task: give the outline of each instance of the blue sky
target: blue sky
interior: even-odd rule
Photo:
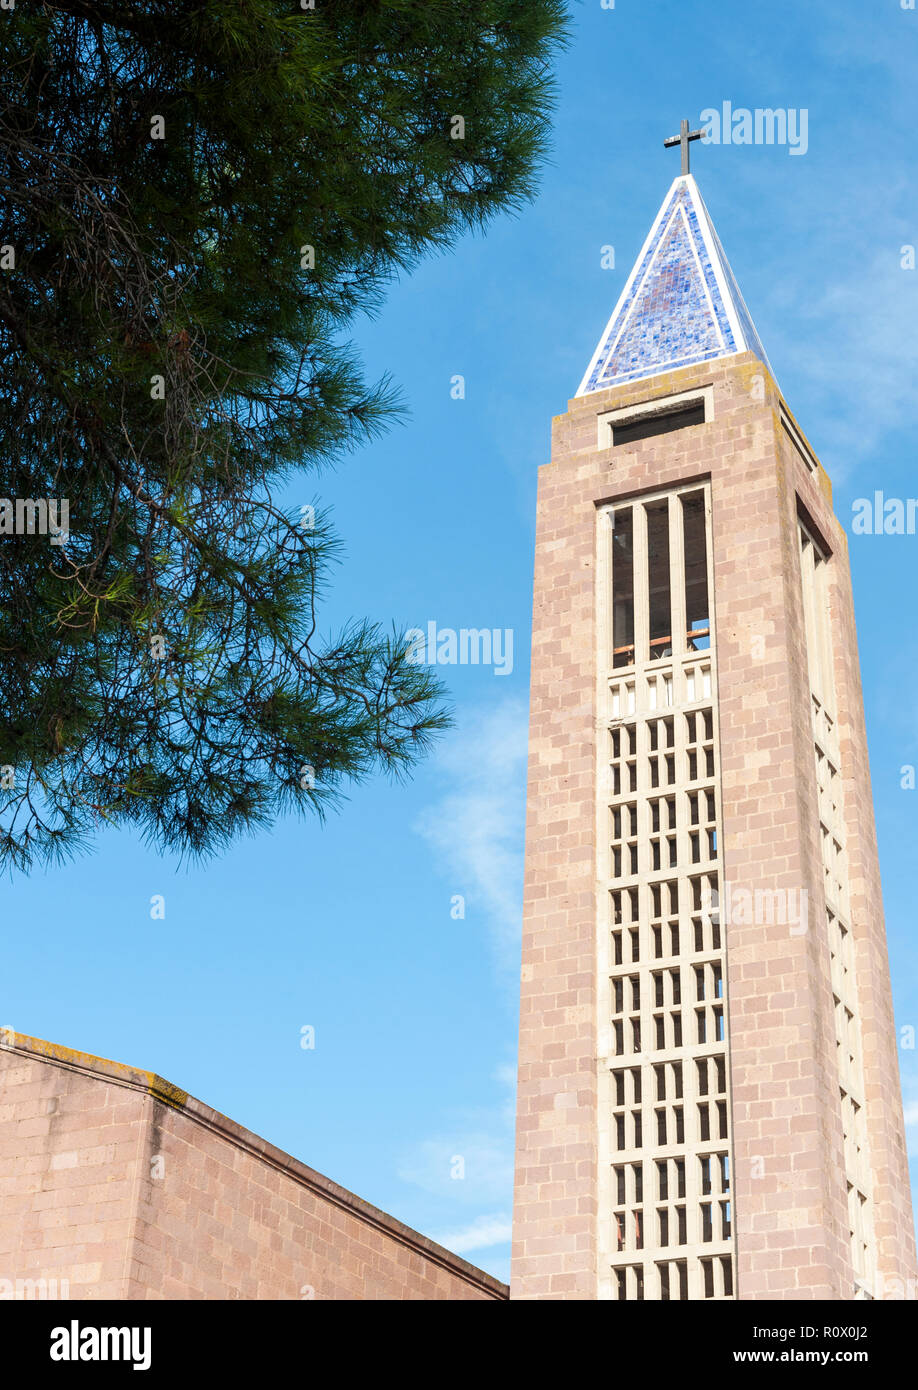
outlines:
[[[857,496],[917,496],[914,399],[918,376],[918,272],[902,269],[901,247],[918,243],[918,153],[914,100],[918,15],[895,0],[776,1],[756,7],[670,0],[586,0],[574,7],[574,42],[558,64],[560,100],[552,159],[535,205],[422,267],[393,290],[379,319],[361,324],[357,338],[371,373],[392,369],[412,410],[410,421],[327,476],[291,487],[286,501],[330,505],[346,551],[324,614],[329,629],[353,614],[423,626],[512,629],[513,673],[477,665],[445,668],[457,707],[457,727],[409,786],[367,785],[325,825],[287,821],[203,867],[181,868],[118,832],[102,835],[92,856],[0,887],[3,938],[0,1024],[156,1071],[356,1192],[504,1278],[508,1270],[530,606],[536,469],[548,458],[551,416],[565,411],[679,161],[661,140],[711,106],[807,109],[810,147],[796,158],[784,147],[693,146],[693,169],[785,395],[835,483],[836,512],[847,526]],[[913,868],[918,791],[900,788],[900,767],[918,763],[918,637],[908,615],[915,584],[918,535],[850,537],[897,1023],[918,1024]],[[918,1180],[918,1060],[900,1051],[913,1166]],[[150,898],[162,894],[166,918],[150,919]],[[465,400],[450,397],[455,374],[466,377]],[[600,268],[605,245],[615,246],[616,269]],[[465,919],[450,916],[454,894],[465,898]],[[304,1026],[315,1028],[315,1049],[300,1047]]]

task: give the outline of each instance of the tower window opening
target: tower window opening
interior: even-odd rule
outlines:
[[[626,667],[634,664],[634,555],[633,512],[631,507],[617,509],[610,514],[612,533],[613,645],[613,668]]]
[[[616,1248],[618,1252],[624,1251],[625,1245],[625,1212],[616,1212],[614,1217],[615,1223],[615,1232]]]
[[[675,410],[662,411],[655,414],[647,413],[635,419],[612,425],[612,443],[614,447],[636,442],[688,427],[705,423],[706,415],[704,398],[684,404]]]
[[[688,1286],[687,1265],[685,1261],[679,1261],[676,1266],[679,1283],[679,1301],[685,1301],[688,1299]]]
[[[710,622],[707,569],[706,520],[705,498],[702,491],[685,494],[682,498],[685,577],[686,621],[686,645],[689,650],[707,650],[710,646]]]
[[[661,502],[649,504],[645,507],[647,523],[649,614],[649,660],[672,656],[672,633],[669,522],[669,502],[667,498]]]

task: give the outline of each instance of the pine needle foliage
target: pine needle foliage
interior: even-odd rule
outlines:
[[[156,847],[207,856],[290,809],[322,814],[348,786],[374,773],[407,774],[450,720],[439,680],[407,659],[403,634],[363,619],[323,636],[318,612],[338,543],[322,515],[287,513],[274,502],[280,486],[371,442],[401,411],[391,379],[368,383],[347,334],[356,314],[379,311],[390,278],[532,196],[554,102],[549,66],[566,33],[562,0],[315,0],[314,7],[275,0],[58,1],[18,6],[0,17],[0,235],[6,258],[0,274],[0,493],[11,499],[68,499],[69,537],[0,534],[0,862],[13,869],[68,855],[105,824],[135,824]]]

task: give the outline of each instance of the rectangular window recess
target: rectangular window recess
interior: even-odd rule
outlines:
[[[796,494],[796,500],[798,520],[802,528],[808,535],[809,540],[814,544],[820,560],[825,561],[832,557],[833,551],[821,529],[816,523],[812,515],[798,494]]]
[[[819,466],[815,456],[782,402],[779,407],[781,424],[784,430],[809,472],[814,473],[818,471]]]
[[[705,423],[705,409],[703,400],[698,403],[669,412],[657,415],[646,416],[633,422],[612,425],[612,444],[616,447],[682,429],[691,426]]]
[[[598,416],[598,448],[605,448],[621,446],[708,422],[714,419],[713,387],[705,386],[691,391],[653,400],[603,413]]]

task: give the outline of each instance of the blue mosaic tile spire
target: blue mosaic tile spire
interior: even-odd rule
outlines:
[[[681,367],[749,350],[771,368],[694,178],[685,174],[675,180],[666,197],[579,388],[577,396]]]

